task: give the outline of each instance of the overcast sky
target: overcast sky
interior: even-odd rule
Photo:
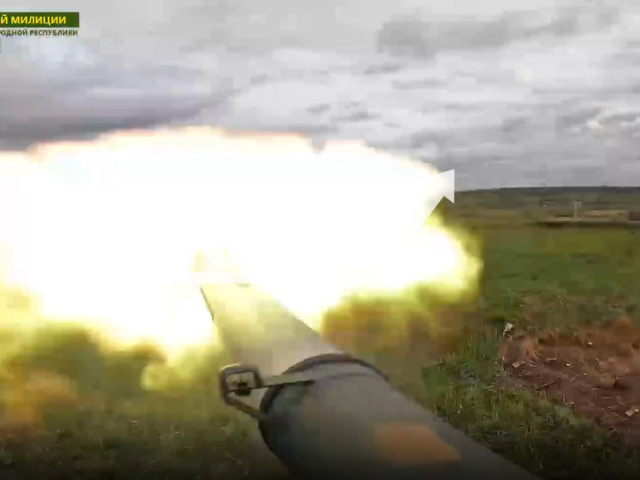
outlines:
[[[480,3],[467,0],[135,0],[58,0],[54,9],[81,12],[79,38],[3,38],[0,59],[0,149],[24,148],[42,139],[87,138],[108,130],[166,125],[204,124],[254,130],[298,131],[320,138],[357,138],[382,148],[416,156],[444,170],[455,168],[458,189],[551,185],[640,185],[640,3],[635,0],[524,0],[486,0]],[[2,4],[3,11],[46,11],[52,8],[51,0],[27,0]]]

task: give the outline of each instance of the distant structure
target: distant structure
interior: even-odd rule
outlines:
[[[628,220],[631,221],[640,221],[640,211],[639,211],[632,210],[628,211]]]
[[[574,201],[573,204],[574,215],[574,219],[578,219],[579,217],[579,210],[582,204],[580,201]]]
[[[556,210],[563,207],[562,203],[554,199],[543,199],[542,198],[541,203],[542,208],[547,209],[556,209]]]

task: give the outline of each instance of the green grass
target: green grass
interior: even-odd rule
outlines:
[[[633,313],[640,304],[640,233],[626,230],[573,230],[559,231],[540,228],[523,227],[518,229],[484,232],[484,253],[485,268],[482,289],[486,315],[489,319],[524,322],[538,327],[555,326],[580,322],[602,322],[616,318],[626,312]]]
[[[0,382],[0,414],[6,413],[8,393],[20,392],[20,405],[34,405],[37,422],[20,429],[0,427],[0,479],[19,480],[30,478],[65,479],[72,478],[97,479],[143,478],[147,479],[284,478],[285,472],[274,458],[256,455],[256,424],[223,404],[217,391],[216,372],[228,360],[223,354],[208,352],[199,367],[194,367],[192,377],[162,392],[147,391],[140,385],[143,369],[160,356],[148,346],[126,351],[109,351],[92,335],[77,329],[63,330],[46,328],[36,333],[28,348],[18,351],[4,362],[4,371],[44,373],[50,380],[69,379],[75,398],[69,402],[57,401],[50,387],[39,386],[27,377],[18,382]],[[38,397],[49,397],[50,401],[38,402]]]
[[[613,433],[600,428],[588,419],[578,418],[566,407],[551,404],[539,395],[510,389],[503,380],[498,354],[501,333],[506,321],[526,330],[604,323],[626,314],[638,320],[638,307],[640,303],[640,233],[634,230],[582,229],[549,230],[526,225],[512,208],[511,217],[501,210],[489,229],[477,222],[468,223],[481,240],[485,265],[477,306],[477,316],[485,320],[475,331],[465,333],[463,346],[423,368],[421,389],[405,380],[409,392],[452,424],[495,451],[547,479],[579,478],[584,479],[619,478],[640,478],[640,447],[628,447]],[[458,216],[453,223],[465,225],[465,219]],[[465,215],[473,217],[470,205]]]
[[[415,321],[438,324],[438,316],[454,314],[458,334],[453,343],[449,337],[444,353],[438,331],[424,331],[417,350],[430,351],[431,360],[425,360],[421,369],[413,368],[412,359],[417,345],[398,342],[396,350],[371,352],[364,340],[353,349],[378,364],[400,388],[458,428],[498,453],[547,479],[567,479],[640,478],[640,447],[630,448],[616,435],[595,425],[591,420],[575,416],[569,408],[550,403],[542,395],[511,389],[501,369],[498,351],[504,326],[508,322],[528,332],[553,327],[571,328],[584,324],[603,324],[627,314],[639,321],[640,291],[640,232],[633,229],[546,229],[530,224],[540,216],[539,201],[532,192],[519,197],[510,190],[506,195],[496,192],[473,192],[458,195],[455,208],[444,204],[439,207],[450,225],[472,233],[475,241],[471,243],[483,260],[484,267],[477,297],[463,306],[457,305],[435,310],[427,303]],[[639,208],[640,196],[636,190],[599,194],[588,190],[584,203],[598,201],[597,208]],[[362,307],[353,314],[364,328],[369,324],[382,322],[379,310],[368,311]],[[581,199],[580,192],[559,192],[559,200]],[[398,317],[387,321],[387,325],[406,315],[406,310]],[[450,317],[441,322],[450,325]]]
[[[3,479],[44,478],[62,478],[79,477],[88,479],[123,478],[132,475],[156,479],[185,478],[250,478],[250,464],[246,459],[248,430],[229,415],[224,415],[222,408],[214,403],[205,402],[203,397],[198,402],[194,398],[160,402],[157,397],[135,402],[127,407],[117,402],[106,408],[58,407],[47,412],[47,429],[28,439],[23,438],[5,439],[0,450],[0,470]]]

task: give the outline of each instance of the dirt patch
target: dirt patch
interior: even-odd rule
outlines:
[[[571,407],[575,413],[594,419],[600,426],[614,430],[634,445],[640,445],[640,329],[630,318],[622,318],[605,327],[586,327],[571,331],[558,329],[547,330],[535,336],[527,335],[512,330],[504,332],[506,339],[501,348],[501,353],[504,369],[510,382],[518,388],[525,388],[545,396],[553,402]]]

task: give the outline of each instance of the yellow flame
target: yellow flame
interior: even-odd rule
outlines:
[[[250,282],[256,283],[303,317],[311,319],[349,294],[364,291],[397,291],[416,282],[431,282],[454,290],[467,288],[478,266],[455,238],[437,223],[422,229],[405,212],[415,208],[415,200],[424,193],[424,175],[436,173],[432,166],[373,150],[357,142],[332,143],[319,153],[305,137],[295,135],[235,134],[206,127],[111,134],[90,142],[72,142],[42,145],[25,153],[0,153],[0,244],[9,253],[0,257],[5,282],[25,288],[37,298],[44,317],[71,319],[99,328],[121,343],[151,340],[170,351],[208,342],[215,332],[190,274],[196,251],[224,247]]]

